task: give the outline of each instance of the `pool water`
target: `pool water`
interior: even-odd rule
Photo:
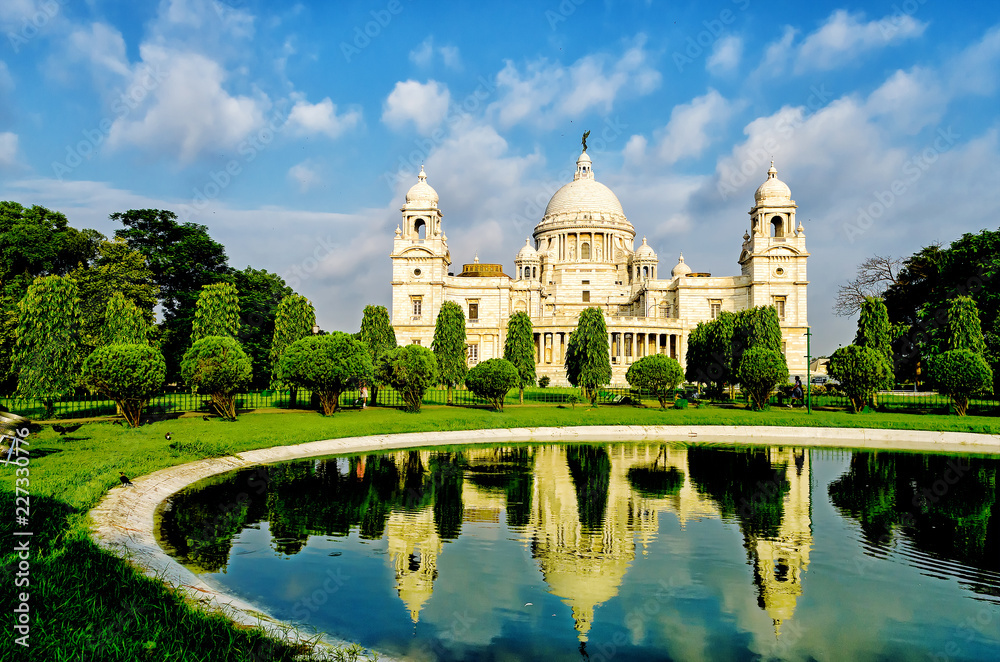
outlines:
[[[738,447],[672,443],[477,446],[306,460],[235,472],[203,481],[172,497],[161,509],[160,543],[201,577],[281,618],[401,658],[417,660],[843,660],[1000,660],[1000,458],[767,446]]]

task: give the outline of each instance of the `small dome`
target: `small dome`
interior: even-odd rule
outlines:
[[[771,165],[768,171],[768,176],[764,183],[759,186],[755,193],[755,201],[758,203],[784,203],[791,202],[791,195],[790,188],[783,182],[776,177],[777,171],[772,160]]]
[[[642,245],[635,251],[635,257],[639,259],[650,259],[655,260],[657,256],[655,252],[647,243],[646,237],[643,237]]]
[[[530,238],[526,238],[525,246],[522,247],[515,258],[517,260],[534,259],[538,260],[539,255],[535,248],[530,243]]]
[[[429,207],[437,207],[439,199],[437,192],[429,185],[426,182],[427,177],[424,171],[424,167],[421,166],[417,184],[410,188],[406,195],[406,202],[407,206],[422,208]]]
[[[684,276],[692,272],[691,268],[686,265],[682,253],[680,255],[678,264],[672,269],[671,274],[672,277]]]

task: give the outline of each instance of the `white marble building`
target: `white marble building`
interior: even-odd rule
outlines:
[[[566,384],[564,361],[567,340],[583,308],[595,306],[605,312],[611,350],[614,384],[623,384],[630,363],[650,353],[666,353],[684,363],[687,336],[699,322],[709,320],[723,310],[736,311],[759,305],[775,305],[781,321],[785,353],[791,374],[806,375],[807,283],[805,234],[788,186],[777,178],[773,162],[762,185],[755,191],[748,232],[744,234],[739,254],[740,275],[719,277],[693,271],[681,255],[669,274],[661,272],[656,254],[644,237],[635,249],[636,233],[614,192],[596,180],[590,157],[585,151],[578,159],[575,177],[553,195],[539,224],[514,259],[513,276],[504,273],[503,265],[472,262],[454,274],[437,194],[421,168],[417,183],[408,192],[393,244],[392,321],[399,343],[431,346],[437,314],[443,301],[455,301],[465,310],[470,364],[502,355],[508,317],[515,311],[527,311],[533,323],[538,376],[548,375],[554,384]]]

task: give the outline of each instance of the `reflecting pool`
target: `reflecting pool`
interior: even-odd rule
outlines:
[[[206,579],[280,617],[406,660],[750,660],[1000,660],[1000,458],[787,447],[620,443],[478,446],[305,460],[230,473],[191,486],[161,506],[160,541],[177,559]]]

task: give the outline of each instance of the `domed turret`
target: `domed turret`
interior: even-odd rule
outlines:
[[[406,208],[436,208],[438,204],[439,198],[437,193],[426,181],[427,177],[424,171],[424,167],[421,166],[417,184],[410,188],[406,195]]]
[[[672,277],[686,276],[692,272],[691,268],[687,265],[685,263],[682,252],[679,257],[679,261],[677,265],[672,269],[671,273]]]
[[[765,182],[759,186],[755,193],[755,202],[759,204],[762,203],[787,203],[791,201],[791,194],[790,189],[786,184],[776,177],[777,171],[772,160]]]
[[[531,244],[530,238],[526,238],[525,246],[522,247],[515,258],[516,272],[516,280],[538,280],[541,276],[541,256]]]
[[[517,260],[534,259],[538,259],[539,255],[535,248],[530,244],[530,238],[526,238],[525,246],[522,247],[515,258]]]
[[[655,251],[648,245],[646,237],[643,237],[642,244],[635,252],[635,258],[642,260],[656,260],[657,258]]]

